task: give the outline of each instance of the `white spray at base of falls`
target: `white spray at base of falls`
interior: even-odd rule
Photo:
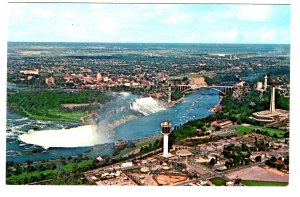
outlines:
[[[81,126],[73,128],[67,129],[52,130],[36,131],[30,130],[28,133],[20,135],[19,138],[22,141],[28,144],[33,144],[41,146],[46,149],[50,147],[77,147],[94,146],[94,145],[108,142],[107,137],[101,136],[101,132],[97,132],[95,126],[89,125],[84,125],[86,126]]]
[[[159,112],[160,111],[165,110],[165,107],[157,101],[151,97],[148,97],[144,98],[137,99],[132,103],[131,103],[130,107],[131,109],[140,113],[144,115],[145,116],[147,116],[153,113]]]

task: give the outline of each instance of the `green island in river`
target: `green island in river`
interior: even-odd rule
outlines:
[[[73,92],[66,92],[58,90],[46,90],[42,91],[7,91],[7,105],[9,109],[16,113],[33,119],[44,120],[58,121],[75,122],[83,122],[84,118],[88,116],[88,113],[97,109],[101,107],[101,105],[109,101],[111,97],[99,91],[85,90]]]

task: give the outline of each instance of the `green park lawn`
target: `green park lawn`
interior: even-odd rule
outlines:
[[[211,179],[210,180],[213,184],[217,186],[221,186],[225,185],[226,181],[224,179],[217,177]]]
[[[86,115],[82,112],[62,112],[58,110],[49,110],[48,112],[54,115],[61,116],[62,118],[63,119],[67,121],[72,120],[72,122],[77,121],[77,122],[79,121],[81,117],[85,116]]]
[[[243,180],[241,181],[244,185],[249,186],[287,186],[288,184],[288,182],[277,182],[261,181],[247,180]]]
[[[75,167],[77,164],[77,168],[79,169],[84,168],[91,165],[92,164],[92,160],[84,160],[80,162],[76,164],[76,163],[69,163],[65,165],[62,166],[63,169],[67,172],[71,172]]]
[[[248,133],[252,132],[253,129],[260,129],[264,131],[267,131],[270,136],[272,136],[276,133],[279,138],[283,138],[284,134],[287,131],[280,130],[278,129],[268,128],[260,126],[253,125],[249,126],[247,126],[237,125],[233,127],[241,134]]]
[[[24,113],[29,117],[33,119],[42,120],[58,121],[73,122],[80,122],[80,118],[84,116],[85,114],[81,112],[62,112],[56,109],[52,109],[48,111],[49,115],[39,115],[33,114],[27,111],[23,108],[21,108]],[[57,116],[55,118],[51,117],[51,115]],[[59,118],[57,117],[58,115],[59,117]]]

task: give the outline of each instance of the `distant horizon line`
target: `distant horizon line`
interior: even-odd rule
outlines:
[[[7,43],[45,43],[104,43],[111,44],[109,43],[118,44],[240,44],[244,45],[245,44],[264,45],[290,45],[290,43],[211,43],[199,42],[195,43],[187,42],[104,42],[98,41],[100,42],[94,41],[56,41],[7,41]]]

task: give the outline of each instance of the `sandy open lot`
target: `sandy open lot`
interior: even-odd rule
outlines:
[[[289,178],[289,175],[278,171],[279,170],[259,167],[258,166],[254,166],[246,169],[239,170],[237,171],[227,173],[229,174],[224,174],[229,178],[234,179],[238,176],[240,178],[244,180],[253,180],[264,181],[283,182],[288,182]]]
[[[180,182],[184,181],[188,178],[184,176],[171,175],[157,174],[159,175],[155,175],[154,177],[157,181],[159,184],[166,185],[173,185]]]

